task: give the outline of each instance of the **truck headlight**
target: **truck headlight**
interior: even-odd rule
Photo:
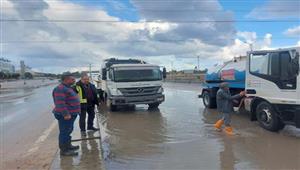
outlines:
[[[165,90],[161,87],[160,87],[157,92],[158,93],[163,93],[164,91]]]
[[[123,94],[120,92],[121,91],[115,88],[109,88],[109,91],[112,96],[119,96]]]

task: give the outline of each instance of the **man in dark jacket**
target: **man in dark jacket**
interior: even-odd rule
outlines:
[[[55,106],[54,110],[53,108],[53,113],[55,117],[58,121],[59,129],[59,142],[60,154],[63,156],[74,156],[78,155],[78,153],[74,151],[79,149],[79,146],[75,146],[71,145],[71,134],[73,130],[73,128],[74,122],[77,116],[80,112],[80,103],[78,95],[77,95],[71,87],[75,82],[75,78],[71,75],[63,75],[62,78],[62,83],[61,84],[54,88],[53,93],[52,93]]]
[[[79,124],[81,131],[82,134],[85,135],[86,129],[86,113],[88,113],[88,117],[87,130],[91,130],[96,131],[100,129],[94,127],[93,122],[94,124],[95,112],[95,105],[99,106],[99,101],[96,88],[89,80],[89,76],[87,74],[83,74],[81,77],[81,80],[76,83],[76,91],[78,94],[80,99],[81,109]]]
[[[232,96],[231,95],[229,89],[228,83],[221,83],[220,86],[220,88],[217,93],[217,108],[219,112],[223,114],[222,119],[218,120],[214,125],[217,130],[221,130],[221,127],[224,122],[225,126],[225,132],[230,135],[234,134],[233,133],[233,130],[231,126],[231,114],[234,112],[233,107],[233,101],[242,97],[245,96],[245,92],[243,91],[236,95]]]

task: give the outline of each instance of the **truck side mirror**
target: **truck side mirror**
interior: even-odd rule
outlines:
[[[167,75],[166,68],[164,66],[163,70],[162,75],[163,73],[163,79],[166,79]]]
[[[105,68],[103,68],[102,71],[102,80],[107,80],[107,72]]]

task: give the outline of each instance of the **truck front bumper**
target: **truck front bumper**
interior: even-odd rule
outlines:
[[[165,96],[162,94],[155,94],[157,95],[140,96],[133,96],[129,97],[125,96],[110,96],[109,99],[110,99],[112,104],[115,105],[123,105],[140,104],[148,104],[157,103],[161,103],[165,100]]]

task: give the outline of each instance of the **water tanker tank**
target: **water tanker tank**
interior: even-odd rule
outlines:
[[[246,57],[238,57],[230,61],[224,63],[220,65],[217,65],[208,70],[207,74],[206,75],[206,84],[210,86],[214,86],[218,87],[220,82],[228,82],[231,89],[232,88],[245,88],[245,75],[246,61]]]

